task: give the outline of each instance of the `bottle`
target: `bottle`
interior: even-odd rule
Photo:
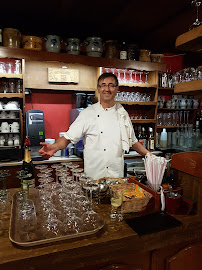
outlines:
[[[0,29],[0,46],[3,46],[2,37],[2,29]]]
[[[29,139],[26,136],[24,144],[24,158],[22,166],[21,170],[22,169],[24,171],[23,184],[23,189],[27,190],[27,185],[29,185],[29,187],[33,187],[35,186],[34,171],[34,166],[31,158],[30,143]]]
[[[120,59],[123,60],[127,60],[127,49],[126,42],[123,41],[120,47]]]
[[[197,129],[199,128],[200,120],[199,112],[197,112],[195,123],[196,130]]]
[[[147,135],[145,131],[145,129],[146,128],[142,127],[142,135],[143,145],[147,150]]]
[[[153,131],[152,127],[149,127],[149,131],[148,144],[148,150],[154,150],[154,144],[155,146],[154,141]]]
[[[138,131],[138,138],[139,144],[140,142],[143,146],[143,139],[141,131],[141,126],[139,126]]]
[[[160,145],[162,148],[166,148],[167,146],[167,133],[165,128],[163,128],[163,132],[162,130],[160,140]]]

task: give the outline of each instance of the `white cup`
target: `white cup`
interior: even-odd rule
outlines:
[[[10,132],[10,128],[11,124],[10,126],[8,122],[2,122],[1,127],[1,132],[5,132],[4,133]]]
[[[7,113],[4,111],[2,111],[0,115],[0,118],[7,118]]]
[[[12,146],[13,144],[13,140],[14,139],[10,138],[8,140],[8,146]]]
[[[11,131],[14,132],[13,130],[17,130],[19,131],[19,123],[17,122],[13,122],[11,125]],[[17,131],[15,131],[15,132],[16,132]]]
[[[2,134],[0,137],[0,146],[4,146],[5,140],[5,138]]]
[[[10,113],[9,111],[9,115],[8,113],[7,117],[13,119],[11,118],[16,118],[16,117],[15,113],[11,111]]]

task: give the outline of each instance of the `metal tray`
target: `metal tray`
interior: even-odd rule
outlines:
[[[10,224],[9,233],[9,237],[10,241],[20,246],[28,247],[45,244],[64,240],[77,238],[79,237],[88,236],[96,233],[101,229],[102,229],[104,225],[104,221],[100,218],[98,227],[93,230],[89,231],[80,232],[75,234],[69,234],[61,235],[50,238],[41,238],[38,234],[38,236],[35,240],[29,241],[24,241],[22,240],[17,227],[17,223],[18,221],[16,211],[17,211],[17,207],[16,194],[14,194],[12,203],[11,212]],[[37,236],[37,232],[36,230],[36,234]]]

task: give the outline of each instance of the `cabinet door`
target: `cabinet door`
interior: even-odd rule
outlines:
[[[202,269],[202,262],[201,258],[202,252],[202,244],[198,244],[200,245],[192,245],[187,247],[183,249],[179,252],[167,260],[166,270],[197,270]]]

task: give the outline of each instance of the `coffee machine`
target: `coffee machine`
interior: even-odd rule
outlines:
[[[38,152],[41,147],[40,144],[40,142],[45,142],[45,133],[44,116],[44,112],[40,110],[30,110],[26,112],[26,134],[28,137],[30,141],[31,147],[31,157],[33,161],[38,161],[43,160],[42,156],[40,156],[39,152]]]

